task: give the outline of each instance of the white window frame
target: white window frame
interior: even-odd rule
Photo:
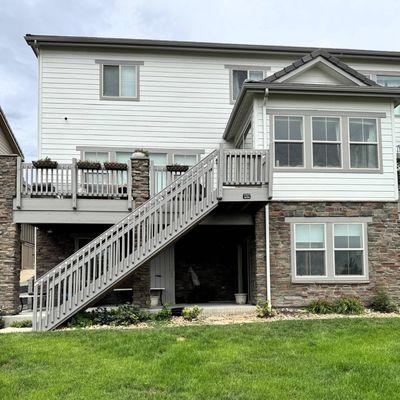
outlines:
[[[336,223],[332,223],[333,235],[333,251],[332,255],[333,259],[332,261],[333,265],[333,275],[335,279],[339,281],[344,280],[346,281],[351,280],[357,280],[361,277],[368,280],[368,275],[367,266],[368,262],[367,245],[367,227],[365,223],[355,222],[338,222]],[[335,250],[340,251],[358,251],[362,250],[363,254],[363,275],[336,275],[335,256]],[[361,225],[362,233],[362,248],[336,248],[334,241],[335,236],[334,233],[334,229],[335,225]]]
[[[278,114],[273,116],[273,128],[272,132],[273,142],[273,165],[274,169],[278,170],[282,169],[282,170],[286,169],[295,170],[304,170],[306,167],[305,141],[305,117],[301,115],[282,115]],[[276,142],[281,143],[297,143],[302,144],[303,164],[302,166],[276,166]],[[302,140],[276,140],[275,135],[275,127],[276,125],[275,121],[277,117],[285,117],[289,118],[293,117],[302,119]]]
[[[306,223],[298,223],[294,224],[293,234],[294,234],[293,242],[294,252],[293,250],[294,264],[294,276],[301,279],[305,278],[308,279],[312,279],[327,278],[327,240],[326,223],[317,223],[319,222],[310,223],[304,222]],[[297,275],[297,251],[324,251],[324,263],[325,275]],[[324,232],[324,244],[323,248],[305,248],[297,249],[296,230],[298,225],[322,225]]]
[[[379,122],[377,118],[361,117],[349,117],[347,120],[348,144],[348,148],[349,170],[354,171],[381,171],[381,157],[380,134]],[[358,145],[375,145],[377,150],[376,155],[377,153],[377,168],[365,167],[359,167],[361,168],[351,166],[351,144]],[[363,142],[351,141],[350,124],[350,119],[358,119],[365,120],[369,119],[371,120],[375,120],[376,134],[376,142]]]
[[[285,222],[290,223],[291,249],[291,283],[305,283],[338,284],[369,283],[368,252],[368,223],[373,221],[371,217],[286,217]],[[295,233],[296,225],[303,225],[306,224],[325,224],[325,275],[315,275],[311,276],[297,275],[296,260],[296,238]],[[357,224],[362,225],[363,259],[363,275],[336,275],[335,270],[335,256],[334,233],[334,226],[338,224]],[[348,249],[340,249],[343,250],[350,250]]]
[[[311,133],[310,131],[311,139],[311,149],[310,153],[311,161],[311,168],[315,169],[334,170],[338,170],[343,169],[343,143],[342,122],[342,117],[338,116],[330,116],[311,116]],[[314,153],[313,151],[314,147],[314,143],[319,144],[340,144],[340,166],[333,167],[325,166],[327,167],[321,166],[314,166],[314,156],[313,158]],[[313,128],[314,118],[326,118],[324,119],[333,118],[339,120],[339,141],[328,141],[314,140],[313,133]]]

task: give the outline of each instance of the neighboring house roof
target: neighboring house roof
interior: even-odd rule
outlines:
[[[309,63],[313,60],[321,57],[355,78],[362,82],[368,86],[380,86],[377,83],[371,80],[348,65],[341,61],[336,57],[332,55],[324,49],[317,49],[295,61],[291,64],[279,71],[268,77],[264,79],[265,82],[270,83],[276,82],[277,80],[282,78],[292,72]]]
[[[1,107],[0,108],[0,129],[3,133],[13,152],[13,153],[18,155],[22,158],[24,158],[24,155],[15,137],[9,124]]]
[[[249,54],[269,54],[298,57],[319,49],[314,47],[279,46],[269,45],[235,44],[185,41],[151,40],[139,39],[115,38],[86,37],[66,36],[38,35],[26,34],[25,39],[28,44],[32,48],[36,55],[38,54],[37,49],[43,46],[65,46],[115,48],[166,50],[192,51],[203,52],[219,52]],[[400,52],[371,50],[348,49],[334,48],[325,48],[329,53],[337,57],[344,58],[371,58],[385,60],[400,60]]]

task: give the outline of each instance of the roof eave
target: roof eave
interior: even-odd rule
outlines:
[[[23,159],[24,159],[24,155],[20,146],[16,139],[1,107],[0,108],[0,128],[3,132],[11,147],[14,152]]]

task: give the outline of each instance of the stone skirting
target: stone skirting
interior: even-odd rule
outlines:
[[[276,307],[297,307],[307,305],[312,299],[323,298],[335,299],[343,295],[359,297],[363,301],[368,303],[378,287],[384,287],[396,301],[400,304],[400,225],[398,221],[398,203],[363,202],[273,202],[270,205],[269,221],[270,229],[270,259],[272,304]],[[372,222],[368,224],[368,253],[369,283],[349,284],[319,284],[291,283],[291,255],[290,224],[285,221],[285,217],[360,217],[372,217]]]
[[[21,254],[20,225],[13,223],[13,199],[16,194],[17,156],[0,155],[0,186],[1,190],[0,203],[0,307],[1,311],[7,314],[14,314],[18,312],[20,307],[19,296],[19,287],[21,263]]]

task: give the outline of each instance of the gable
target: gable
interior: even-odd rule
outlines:
[[[332,85],[361,86],[365,86],[364,83],[321,57],[295,70],[278,80],[280,82],[290,83],[309,84]]]

